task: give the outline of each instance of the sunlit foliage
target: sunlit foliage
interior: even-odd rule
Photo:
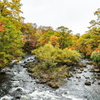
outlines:
[[[54,48],[54,46],[50,44],[48,44],[44,45],[44,46],[34,50],[31,52],[35,54],[37,59],[41,62],[45,62],[45,60],[48,60],[49,62],[49,60],[55,63],[59,64],[63,64],[72,65],[76,63],[77,61],[78,63],[78,59],[79,60],[81,56],[77,51],[66,48],[62,50],[63,49],[58,49],[60,48],[55,46]]]
[[[21,9],[21,5],[22,5],[20,2],[20,0],[0,0],[0,11],[2,16],[6,17],[10,17],[11,19],[11,17],[16,19],[19,20],[21,19],[19,18],[21,18],[19,14],[23,12],[19,9]]]
[[[100,64],[100,51],[93,51],[91,55],[91,59],[95,62]]]
[[[89,30],[86,34],[82,35],[77,42],[77,46],[79,50],[87,56],[90,56],[93,51],[99,46],[100,40],[100,27],[96,28],[98,27],[93,27],[93,28]]]
[[[59,44],[58,41],[59,37],[52,35],[50,38],[50,43],[54,46],[58,46],[59,48]]]
[[[22,4],[19,2],[22,0],[0,0],[0,12],[3,17],[6,17],[10,19],[8,20],[11,20],[16,27],[20,29],[21,27],[21,22],[25,21],[24,20],[24,17],[20,16],[20,13],[22,13],[21,8]]]

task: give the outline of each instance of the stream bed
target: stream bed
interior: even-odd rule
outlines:
[[[16,64],[14,64],[12,68],[8,69],[8,68],[2,70],[6,73],[1,75],[0,76],[0,100],[100,100],[100,86],[98,83],[100,80],[100,73],[95,72],[91,72],[90,69],[91,69],[95,66],[87,64],[86,67],[82,67],[83,69],[84,70],[81,70],[81,73],[79,68],[75,67],[73,72],[72,70],[70,73],[74,76],[72,77],[67,79],[66,77],[65,82],[65,83],[57,89],[53,89],[50,87],[44,84],[38,84],[36,83],[36,79],[33,79],[30,75],[30,74],[27,70],[27,68],[22,67],[26,64],[23,62],[31,62],[35,61],[35,55],[28,55],[30,56],[26,56],[22,61],[20,61]],[[85,64],[90,61],[84,59],[79,61],[83,63]],[[85,85],[85,82],[87,81],[91,82],[91,85]]]

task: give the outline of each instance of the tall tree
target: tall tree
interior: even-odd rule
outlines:
[[[72,30],[69,30],[69,28],[62,26],[61,26],[57,28],[57,32],[58,30],[57,34],[54,34],[59,37],[59,44],[62,49],[65,49],[63,48],[68,47],[68,42],[66,41],[68,41],[67,37],[68,37],[70,33],[71,35]]]
[[[21,28],[21,24],[18,22],[21,22],[24,18],[20,16],[20,13],[22,13],[21,9],[20,11],[22,4],[19,2],[22,0],[0,0],[0,11],[1,15],[5,17],[10,18],[10,19],[16,26],[16,27],[20,29]]]
[[[18,15],[23,12],[20,10],[22,5],[20,2],[20,0],[0,0],[0,11],[2,16],[7,17],[13,17],[19,20],[20,16]]]
[[[89,22],[91,25],[92,26],[88,27],[89,29],[93,27],[100,27],[100,8],[98,8],[97,11],[93,12],[95,13],[93,14],[97,16],[97,19],[96,20],[92,20]]]
[[[24,55],[23,54],[22,50],[22,46],[24,45],[24,42],[21,36],[22,36],[22,34],[20,30],[18,29],[17,28],[10,20],[10,18],[2,17],[0,13],[0,67],[2,67],[9,63],[10,60],[18,58],[19,60],[20,56]]]

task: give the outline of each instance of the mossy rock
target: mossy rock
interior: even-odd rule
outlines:
[[[82,71],[85,69],[81,68],[79,69]]]
[[[91,82],[90,81],[86,81],[85,84],[86,85],[90,86],[91,84]]]
[[[56,89],[60,87],[59,86],[57,82],[48,82],[47,84],[51,87]]]

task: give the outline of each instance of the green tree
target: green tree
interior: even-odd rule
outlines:
[[[3,17],[0,15],[0,22],[1,22],[0,26],[2,27],[2,31],[0,31],[0,67],[4,67],[5,65],[9,64],[9,61],[13,59],[20,59],[20,56],[24,55],[23,54],[22,49],[21,49],[24,44],[24,42],[21,36],[22,36],[22,34],[20,30],[16,28],[16,26],[11,22],[9,18]]]
[[[97,19],[96,20],[92,20],[89,22],[91,25],[92,26],[88,27],[89,29],[95,27],[100,27],[100,8],[98,8],[97,11],[93,12],[95,13],[93,14],[97,16]]]
[[[64,49],[64,48],[69,46],[68,40],[69,41],[67,38],[69,35],[70,33],[71,35],[72,30],[69,30],[69,28],[62,26],[58,27],[57,30],[58,32],[54,35],[57,35],[59,38],[59,42],[60,48]]]

